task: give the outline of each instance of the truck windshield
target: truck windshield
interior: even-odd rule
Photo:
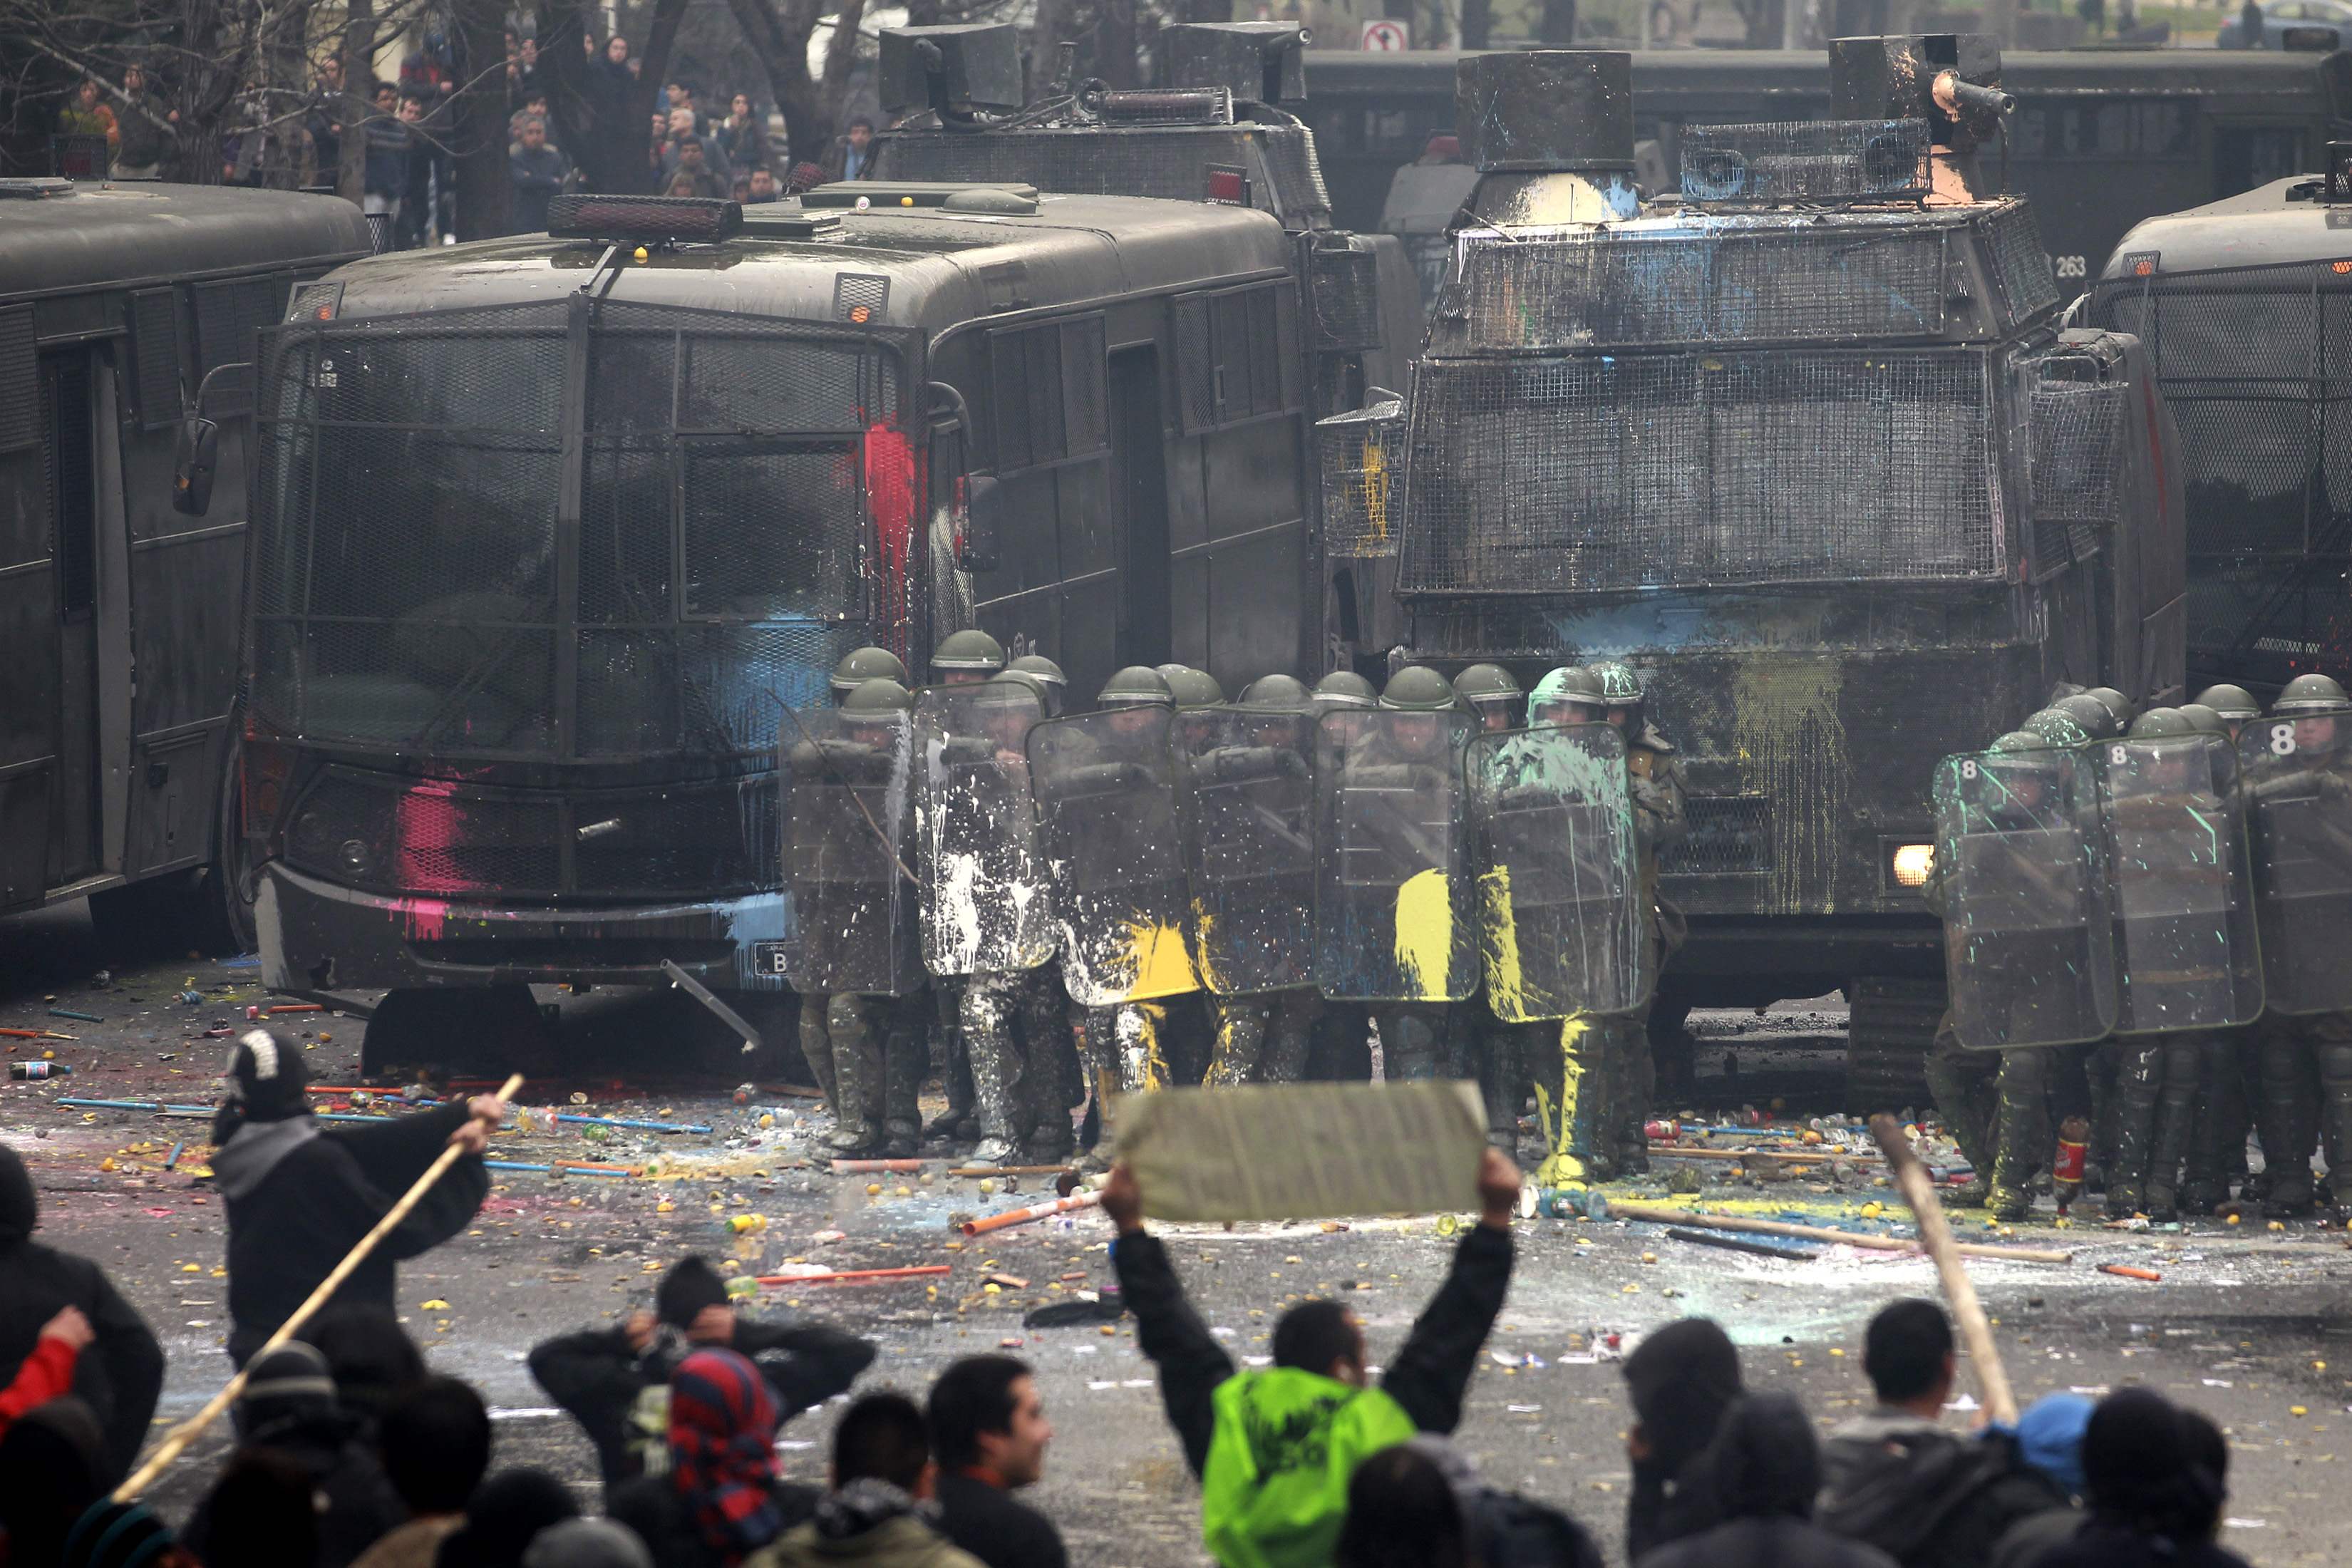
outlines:
[[[450,756],[552,759],[760,753],[772,744],[779,706],[811,700],[837,655],[868,637],[877,560],[904,563],[912,543],[914,455],[901,419],[902,360],[893,343],[817,325],[586,302],[286,328],[265,351],[256,550],[253,702],[272,727],[337,744]]]

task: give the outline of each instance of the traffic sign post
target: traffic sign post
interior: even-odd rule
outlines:
[[[1380,52],[1402,52],[1410,48],[1410,26],[1407,20],[1397,18],[1374,18],[1362,23],[1360,47],[1364,51]]]

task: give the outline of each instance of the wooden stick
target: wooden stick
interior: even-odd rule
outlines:
[[[1088,1192],[1076,1194],[1054,1201],[960,1223],[958,1227],[965,1237],[971,1237],[1042,1218],[1099,1205],[1099,1193]]]
[[[1982,1393],[1982,1403],[1988,1421],[2013,1427],[2018,1418],[2017,1405],[1989,1324],[1946,1221],[1927,1173],[1895,1119],[1882,1112],[1870,1119],[1871,1131],[1885,1153],[1897,1187],[1913,1210],[1921,1241],[1934,1260]]]
[[[194,1416],[169,1434],[153,1455],[113,1492],[114,1501],[130,1502],[156,1479],[233,1402],[245,1387],[251,1367],[295,1336],[387,1236],[399,1226],[463,1152],[455,1143],[446,1147],[416,1181],[253,1355],[243,1369]],[[509,1103],[525,1080],[520,1073],[509,1077],[496,1097]]]
[[[1654,1223],[1692,1225],[1724,1230],[1843,1244],[1871,1250],[1918,1254],[1925,1250],[1920,1242],[1897,1237],[1847,1232],[1832,1228],[1714,1214],[1699,1208],[1632,1202],[1612,1202],[1607,1205],[1607,1216]],[[2073,1262],[2073,1251],[2004,1247],[1968,1243],[1954,1243],[1959,1254],[2008,1261],[2062,1264]]]
[[[959,1166],[949,1169],[945,1173],[950,1177],[982,1179],[1007,1175],[1055,1174],[1072,1168],[1068,1163],[1000,1166]]]
[[[950,1266],[937,1265],[860,1270],[841,1270],[805,1275],[772,1275],[756,1277],[758,1285],[767,1288],[789,1288],[801,1285],[841,1282],[849,1283],[941,1276],[951,1273]]]

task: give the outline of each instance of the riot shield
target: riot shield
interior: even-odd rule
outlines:
[[[2352,964],[2344,962],[2347,941],[2352,941],[2352,721],[2322,717],[2249,722],[2242,730],[2241,779],[2248,816],[2258,926],[2268,1009],[2292,1015],[2352,1010]]]
[[[1178,714],[1171,743],[1181,773],[1185,865],[1191,886],[1191,932],[1196,970],[1206,988],[1219,994],[1245,994],[1314,984],[1313,714],[1285,710],[1217,708]]]
[[[2081,752],[2052,750],[2013,753],[1988,752],[1946,756],[1934,773],[1935,876],[1944,904],[1948,987],[1956,1036],[1966,1048],[1998,1049],[2085,1043],[2106,1037],[2115,1025],[2118,1004],[2104,837],[2100,832],[2095,770]]]
[[[1507,1023],[1561,1018],[1576,1013],[1621,1014],[1647,1002],[1655,974],[1640,895],[1635,832],[1622,732],[1607,724],[1591,723],[1478,735],[1469,744],[1465,771],[1480,904],[1479,947],[1488,1003]]]
[[[924,963],[931,973],[945,976],[1034,968],[1053,955],[1055,944],[1051,894],[1034,852],[1034,813],[1023,742],[1028,729],[1044,718],[1034,694],[1009,683],[928,689],[918,695],[915,725],[919,864],[922,885],[921,926]]]
[[[1331,711],[1318,722],[1315,763],[1317,805],[1316,974],[1324,995],[1341,1000],[1431,1002],[1459,1000],[1475,993],[1478,974],[1475,908],[1470,895],[1461,763],[1475,721],[1465,713],[1372,710]]]
[[[1038,805],[1040,848],[1054,887],[1064,978],[1070,995],[1085,1006],[1104,1006],[1186,993],[1198,988],[1183,942],[1189,908],[1176,812],[1174,763],[1169,750],[1169,709],[1140,705],[1067,717],[1039,725],[1028,737],[1028,760]]]
[[[2117,1035],[2141,1035],[2217,1028],[2249,1022],[2263,1010],[2263,988],[2241,795],[2234,783],[2236,754],[2223,736],[2200,735],[2104,741],[2096,745],[2103,819],[2107,842],[2116,960],[2119,974]]]
[[[905,712],[850,714],[828,708],[796,711],[786,719],[780,740],[781,784],[784,813],[785,879],[793,905],[793,934],[784,950],[784,976],[801,993],[906,994],[925,980],[916,930],[915,891],[901,870],[912,836],[911,720]]]

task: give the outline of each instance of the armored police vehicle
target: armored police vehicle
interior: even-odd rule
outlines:
[[[912,111],[899,128],[877,137],[875,166],[883,177],[1024,180],[1048,190],[1140,195],[1254,207],[1275,216],[1293,239],[1300,349],[1306,353],[1312,418],[1359,407],[1370,389],[1402,387],[1423,336],[1423,316],[1412,266],[1396,237],[1334,229],[1313,135],[1290,111],[1304,100],[1304,29],[1294,23],[1181,24],[1161,29],[1155,50],[1161,85],[1140,91],[1061,81],[1041,100],[1024,108],[1015,29],[1008,26],[893,29],[883,32],[881,85],[886,108]],[[1335,561],[1321,574],[1327,637],[1316,668],[1365,662],[1398,639],[1391,577],[1381,564]],[[1190,342],[1224,341],[1251,331],[1229,302],[1202,300],[1180,329]],[[1260,462],[1254,436],[1240,430],[1209,438],[1203,458],[1234,477]],[[1189,384],[1178,400],[1184,428],[1230,424],[1216,384]],[[1233,688],[1260,674],[1213,648],[1195,660]],[[1015,607],[994,603],[982,584],[982,624],[1003,637],[1021,633]],[[1210,587],[1196,573],[1181,579],[1180,589]]]
[[[851,647],[878,642],[918,668],[938,637],[970,624],[978,577],[1086,690],[1121,665],[1183,658],[1262,670],[1307,655],[1303,386],[1287,237],[1255,210],[1038,193],[1029,186],[861,182],[763,207],[661,198],[560,197],[548,234],[365,260],[322,278],[263,341],[244,770],[265,978],[272,986],[390,986],[386,1016],[416,1017],[429,994],[498,986],[524,1024],[527,981],[692,982],[716,993],[779,993],[791,912],[781,889],[774,757],[784,709],[823,704],[829,669]],[[1238,429],[1253,460],[1230,467],[1205,459],[1211,437]],[[1211,387],[1219,395],[1199,419],[1169,407],[1171,390]],[[1205,342],[1182,331],[1210,307],[1220,330]]]
[[[247,510],[244,464],[250,427],[252,330],[277,321],[296,284],[369,250],[365,226],[353,206],[317,195],[145,183],[115,187],[27,178],[0,182],[0,912],[85,896],[109,934],[233,952],[244,941],[223,858],[235,836],[220,814],[235,708]],[[174,432],[199,405],[215,426],[210,455],[218,484],[203,518],[174,510]]]
[[[1529,678],[1549,665],[1621,658],[1644,673],[1651,711],[1685,756],[1689,837],[1663,858],[1664,891],[1690,915],[1691,942],[1667,975],[1662,1026],[1695,1000],[1730,1005],[1853,987],[1856,1041],[1906,1036],[1909,1070],[1940,1006],[1938,931],[1915,892],[1931,864],[1927,778],[1954,737],[2000,733],[2065,680],[2162,700],[2181,686],[2179,501],[2173,433],[2128,336],[2058,331],[2058,289],[2025,202],[1990,195],[1971,153],[2003,108],[1998,52],[1977,38],[1843,39],[1832,48],[1842,120],[1685,132],[1679,199],[1643,206],[1634,191],[1628,57],[1581,51],[1465,58],[1459,121],[1480,171],[1409,405],[1323,424],[1333,550],[1395,550],[1412,660],[1506,660]]]
[[[2352,314],[2352,142],[2330,146],[2326,174],[2280,180],[2219,202],[2142,222],[2125,235],[2080,310],[2085,324],[2137,335],[2184,437],[2189,566],[2187,640],[2189,674],[2198,684],[2224,679],[2271,691],[2303,672],[2342,670],[2352,658],[2352,451],[2347,441],[2352,356],[2341,330]]]

